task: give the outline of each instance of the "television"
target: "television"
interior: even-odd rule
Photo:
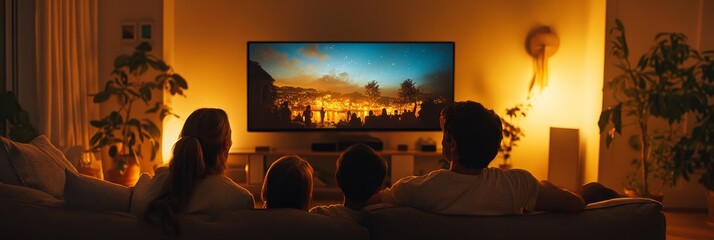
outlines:
[[[250,132],[300,131],[440,131],[439,116],[442,108],[454,101],[454,42],[260,42],[252,41],[247,43],[248,67],[247,71],[248,119],[247,127]]]

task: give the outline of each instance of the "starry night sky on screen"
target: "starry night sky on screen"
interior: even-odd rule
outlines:
[[[347,93],[364,91],[364,85],[373,80],[378,82],[383,95],[390,96],[396,96],[400,85],[405,79],[412,79],[424,93],[432,93],[453,91],[454,44],[450,42],[375,43],[371,42],[341,43],[249,42],[248,56],[250,60],[258,62],[275,80],[275,86],[290,86]]]

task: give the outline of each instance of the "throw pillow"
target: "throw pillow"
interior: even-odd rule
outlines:
[[[93,211],[115,211],[128,212],[131,200],[132,190],[124,186],[75,173],[69,170],[65,170],[66,183],[64,189],[65,206],[75,208]]]
[[[18,143],[5,138],[0,137],[0,141],[3,147],[7,150],[9,162],[19,179],[20,185],[37,189],[46,192],[59,199],[63,199],[65,180],[64,170],[67,169],[75,173],[78,172],[65,157],[62,152],[53,146],[50,142],[48,138],[42,135],[35,138],[29,143]]]
[[[150,191],[153,177],[147,173],[142,173],[139,179],[135,185],[133,191],[129,212],[137,216],[141,216],[143,212],[148,204]]]
[[[64,203],[60,200],[52,196],[45,192],[37,190],[32,188],[15,185],[0,183],[0,198],[7,199],[12,199],[34,204],[42,205],[46,206],[61,207]]]

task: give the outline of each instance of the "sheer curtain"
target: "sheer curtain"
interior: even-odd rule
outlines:
[[[89,148],[89,141],[92,131],[89,121],[98,118],[99,112],[98,104],[94,104],[88,93],[97,93],[99,84],[98,63],[98,0],[37,0],[36,18],[37,56],[37,81],[39,122],[38,131],[42,134],[47,135],[53,144],[66,147],[80,145],[85,148]]]

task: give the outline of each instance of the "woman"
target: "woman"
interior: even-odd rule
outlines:
[[[172,235],[178,235],[180,227],[175,217],[175,213],[201,213],[208,214],[237,209],[252,209],[254,205],[254,199],[251,193],[238,185],[230,179],[223,175],[229,150],[232,144],[231,139],[231,131],[227,115],[222,109],[208,109],[204,108],[194,111],[187,119],[180,134],[179,139],[173,149],[173,155],[167,172],[157,174],[145,188],[137,184],[136,190],[140,190],[137,202],[139,208],[145,205],[144,218],[150,222],[160,224],[163,230]]]
[[[300,157],[293,155],[288,155],[280,158],[273,163],[268,170],[265,177],[261,195],[265,208],[290,208],[299,209],[307,211],[312,196],[313,184],[313,170],[309,163]]]

